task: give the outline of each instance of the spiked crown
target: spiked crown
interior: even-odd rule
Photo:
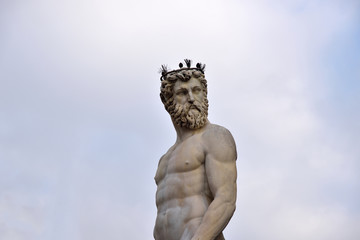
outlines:
[[[192,61],[188,59],[184,59],[184,60],[186,67],[184,67],[184,65],[181,61],[179,64],[179,69],[173,70],[170,71],[167,66],[168,65],[162,65],[159,72],[161,73],[161,75],[160,80],[162,81],[167,78],[166,77],[167,75],[185,70],[195,70],[200,71],[203,75],[204,73],[206,64],[198,63],[197,62],[196,67],[191,67],[192,63]]]

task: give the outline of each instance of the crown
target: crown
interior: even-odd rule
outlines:
[[[191,67],[192,61],[193,60],[185,59],[184,60],[186,67],[184,67],[184,65],[181,61],[179,64],[179,69],[173,70],[170,71],[167,66],[168,65],[161,65],[161,67],[159,71],[161,74],[160,80],[163,81],[166,77],[169,74],[179,72],[185,70],[195,70],[199,71],[204,74],[206,64],[198,63],[197,62],[196,67]]]

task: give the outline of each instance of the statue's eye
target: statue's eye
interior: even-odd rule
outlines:
[[[198,93],[202,90],[198,87],[194,87],[196,88],[193,88],[192,92],[193,90],[193,93]]]
[[[182,95],[186,95],[187,93],[187,91],[185,90],[179,90],[181,91],[177,91],[176,94],[177,95],[181,96]]]

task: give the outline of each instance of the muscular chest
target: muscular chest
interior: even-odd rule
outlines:
[[[200,143],[194,139],[189,140],[177,145],[162,158],[159,164],[155,179],[158,185],[161,180],[162,180],[168,175],[179,173],[183,173],[192,171],[202,166],[204,162],[204,158],[205,158],[203,149]]]

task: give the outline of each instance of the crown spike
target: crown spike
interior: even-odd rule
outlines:
[[[197,70],[198,69],[203,73],[204,73],[205,67],[206,65],[201,63],[197,63],[196,66]]]
[[[167,74],[168,70],[168,66],[166,65],[161,65],[161,67],[159,71],[160,71],[163,76]]]
[[[188,68],[191,68],[191,65],[192,61],[188,59],[186,59],[184,60]]]

